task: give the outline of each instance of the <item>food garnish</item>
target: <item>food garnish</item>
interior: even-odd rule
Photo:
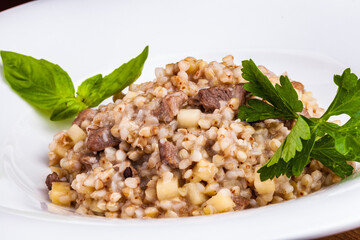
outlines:
[[[293,176],[299,176],[305,167],[310,162],[310,158],[316,159],[330,169],[337,175],[343,178],[352,174],[353,167],[347,164],[347,161],[359,161],[360,149],[360,82],[357,76],[352,73],[350,69],[346,69],[341,76],[335,74],[334,81],[338,87],[337,94],[325,113],[319,118],[308,118],[298,113],[303,110],[303,106],[302,102],[298,100],[298,96],[287,76],[280,76],[280,85],[276,83],[275,88],[267,77],[260,71],[254,62],[250,59],[242,62],[242,77],[249,82],[243,87],[253,95],[262,98],[264,101],[257,99],[250,99],[247,105],[240,106],[238,116],[242,121],[253,122],[274,118],[287,119],[296,119],[296,122],[291,131],[279,148],[268,162],[258,170],[262,181],[286,174],[288,177]],[[341,114],[349,115],[350,119],[342,126],[326,121],[332,116],[342,115]]]
[[[70,77],[60,66],[43,59],[38,60],[32,57],[9,51],[0,51],[6,81],[16,93],[29,103],[38,109],[51,111],[50,120],[57,121],[67,119],[73,117],[86,108],[90,108],[98,106],[102,101],[121,91],[135,81],[141,74],[146,59],[148,55],[148,46],[146,46],[142,53],[128,62],[122,65],[111,73],[103,77],[101,74],[96,75],[87,79],[79,86],[75,97],[75,91],[74,86]]]

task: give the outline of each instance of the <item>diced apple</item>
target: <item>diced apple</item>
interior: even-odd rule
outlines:
[[[70,184],[66,182],[53,182],[52,185],[52,189],[49,193],[49,197],[52,202],[53,203],[62,206],[70,207],[71,199]]]
[[[186,183],[187,191],[187,197],[192,204],[196,205],[200,205],[206,201],[207,199],[207,197],[201,192],[200,191],[197,185],[199,183],[188,183],[187,185]]]
[[[232,210],[235,205],[231,197],[231,194],[229,190],[227,189],[222,189],[214,196],[210,198],[207,202],[207,204],[213,206],[217,212],[221,213],[222,212],[226,212]]]
[[[260,175],[256,172],[255,174],[254,185],[257,192],[262,195],[265,194],[274,193],[275,189],[275,185],[274,181],[269,179],[265,181],[262,182],[260,179]]]
[[[209,181],[211,182],[213,178],[218,171],[218,170],[214,163],[210,163],[209,161],[205,160],[200,160],[196,165],[193,170],[193,173],[195,177],[200,178],[200,180]]]
[[[167,180],[161,179],[158,180],[156,185],[157,197],[160,200],[167,200],[175,198],[179,196],[178,178],[175,176],[174,176],[170,179],[165,179]]]
[[[78,141],[85,140],[86,136],[86,134],[78,125],[74,124],[73,124],[67,132],[67,133],[71,139],[72,139],[74,143],[77,143]]]
[[[200,119],[201,115],[201,111],[198,109],[181,109],[178,114],[177,116],[177,120],[180,127],[185,128],[197,127],[198,126],[198,122]]]

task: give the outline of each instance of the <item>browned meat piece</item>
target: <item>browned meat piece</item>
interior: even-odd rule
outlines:
[[[198,106],[202,107],[205,112],[212,112],[216,109],[220,109],[220,101],[227,101],[231,99],[232,95],[232,94],[229,88],[219,86],[217,87],[211,87],[206,89],[202,89],[192,98],[188,101],[188,105],[193,106]]]
[[[103,150],[108,147],[112,147],[118,145],[120,142],[120,140],[116,138],[112,135],[110,131],[110,127],[100,127],[102,128],[94,129],[89,129],[88,132],[88,136],[86,144],[87,144],[87,148],[91,151],[99,151]]]
[[[247,91],[243,88],[244,83],[238,83],[240,84],[236,84],[234,88],[233,95],[234,98],[238,98],[239,100],[239,104],[240,106],[245,104]]]
[[[295,81],[291,81],[292,86],[299,91],[303,93],[304,93],[305,89],[304,91],[304,85],[302,83]]]
[[[57,173],[53,172],[53,173],[48,175],[45,182],[49,190],[53,189],[52,188],[52,183],[55,182],[61,182],[61,181],[58,176]]]
[[[284,126],[288,128],[290,130],[293,128],[296,122],[296,120],[294,119],[287,119],[289,120],[284,120]]]
[[[141,177],[140,182],[140,187],[142,190],[146,190],[148,182],[151,180],[149,177]]]
[[[92,121],[95,116],[96,115],[98,111],[93,109],[92,109],[88,108],[90,109],[85,109],[78,114],[78,115],[73,122],[73,124],[75,124],[81,127],[82,122],[86,120]]]
[[[175,145],[174,145],[170,142],[166,141],[162,143],[160,140],[158,144],[159,148],[159,152],[160,158],[162,162],[169,165],[170,167],[177,168],[179,163],[179,160],[177,156],[177,149]]]
[[[235,205],[234,210],[242,210],[246,208],[250,203],[251,202],[247,199],[243,197],[239,196],[233,196],[232,199],[234,201]]]
[[[188,98],[186,94],[182,91],[178,91],[167,95],[161,100],[159,108],[153,111],[153,114],[158,117],[158,119],[167,123],[171,122],[178,113],[182,105],[186,102]]]
[[[98,158],[99,156],[95,154],[91,153],[87,153],[83,155],[79,158],[79,160],[82,165],[82,170],[86,171],[86,172],[92,169],[92,165],[97,162],[98,162]]]

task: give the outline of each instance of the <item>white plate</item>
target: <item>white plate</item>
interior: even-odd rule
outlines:
[[[177,1],[80,1],[37,1],[0,13],[0,49],[14,51],[55,62],[64,68],[77,84],[87,77],[100,73],[106,74],[130,58],[138,54],[146,44],[150,44],[150,54],[139,82],[154,79],[153,69],[190,55],[207,60],[219,60],[227,54],[233,54],[237,63],[251,57],[258,64],[264,65],[279,74],[287,70],[292,79],[303,82],[308,90],[312,90],[322,106],[326,107],[336,90],[331,75],[341,73],[345,67],[349,67],[360,76],[360,64],[358,60],[360,53],[358,26],[360,22],[360,1],[354,1],[196,1],[191,0]],[[5,83],[1,70],[0,89],[1,114],[0,128],[0,239],[15,239],[33,236],[56,239],[83,237],[96,240],[104,236],[125,239],[220,239],[238,238],[253,239],[282,239],[315,237],[331,234],[360,226],[360,179],[353,179],[303,198],[262,208],[211,216],[174,219],[148,220],[128,220],[80,217],[64,211],[64,215],[50,213],[44,209],[60,210],[49,203],[43,180],[49,172],[47,165],[47,146],[56,131],[69,127],[69,122],[52,124],[11,91]]]

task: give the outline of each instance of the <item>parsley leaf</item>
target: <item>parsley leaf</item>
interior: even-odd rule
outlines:
[[[360,157],[360,116],[355,116],[349,120],[342,126],[337,125],[333,123],[326,122],[322,122],[319,128],[323,131],[327,133],[335,139],[335,147],[338,152],[344,155],[348,155],[349,154]]]
[[[276,164],[269,165],[268,162],[258,170],[260,177],[261,181],[263,181],[284,175],[289,177],[294,176],[299,176],[305,167],[310,161],[310,152],[314,145],[315,141],[315,135],[313,134],[309,140],[302,140],[303,149],[299,152],[296,152],[296,155],[289,162],[285,162],[281,157]],[[274,156],[279,153],[275,152]]]
[[[302,140],[309,140],[311,137],[310,128],[308,124],[303,116],[299,116],[292,130],[286,138],[284,142],[285,143],[282,152],[281,156],[284,160],[286,162],[290,161],[290,159],[294,157],[296,152],[297,152],[301,151],[303,147]]]
[[[360,156],[360,81],[356,75],[352,73],[350,69],[346,69],[341,76],[336,74],[334,77],[334,83],[338,86],[338,90],[334,99],[327,110],[320,119],[320,130],[332,136],[335,141],[335,147],[337,151],[343,155],[347,155]],[[324,122],[332,116],[341,114],[346,114],[351,117],[342,127],[332,123]]]
[[[249,99],[248,102],[247,106],[244,105],[239,107],[238,118],[239,118],[244,121],[249,122],[253,122],[274,118],[280,118],[284,119],[291,118],[293,117],[291,116],[286,117],[283,112],[261,100],[257,99]]]
[[[238,118],[251,122],[272,118],[289,119],[296,119],[296,123],[287,137],[267,163],[258,170],[262,181],[276,177],[284,174],[289,177],[300,175],[309,162],[311,157],[318,160],[340,177],[349,176],[353,170],[352,166],[347,163],[347,161],[360,161],[360,82],[357,76],[348,69],[345,70],[342,75],[334,75],[334,81],[338,88],[337,94],[327,110],[321,118],[307,118],[297,113],[302,111],[303,105],[299,100],[295,90],[286,76],[280,76],[280,84],[273,87],[271,83],[263,73],[258,69],[253,61],[243,61],[243,77],[250,82],[244,85],[244,88],[255,96],[263,99],[252,99],[248,101],[247,106],[241,106],[239,109]],[[341,114],[347,114],[351,119],[341,126],[326,121],[332,116],[340,115]]]
[[[262,98],[273,105],[266,106],[258,101],[249,101],[247,106],[241,106],[239,109],[239,118],[250,122],[262,120],[270,118],[295,119],[298,117],[297,112],[301,112],[303,109],[303,104],[298,98],[298,96],[290,81],[287,76],[280,76],[280,84],[273,85],[269,80],[258,68],[254,62],[250,59],[242,62],[243,67],[242,70],[242,77],[249,82],[243,85],[244,89],[248,91],[255,96]]]
[[[300,115],[292,130],[270,160],[262,167],[259,170],[261,180],[265,180],[269,178],[278,177],[282,174],[289,176],[295,175],[296,176],[300,175],[304,167],[308,164],[309,160],[310,152],[314,144],[315,140],[315,129],[309,126],[308,122],[312,125],[305,117],[301,116]]]
[[[325,113],[322,115],[321,119],[327,120],[332,116],[343,114],[347,114],[351,117],[355,115],[360,113],[360,82],[358,78],[355,74],[351,73],[351,71],[348,67],[348,69],[344,70],[343,75],[334,75],[334,81],[338,88],[337,94]]]
[[[284,75],[280,76],[280,84],[282,85],[277,84],[276,83],[275,88],[281,98],[286,106],[292,113],[301,112],[303,109],[303,104],[298,98],[297,92],[295,90],[288,77],[289,76],[282,76]]]
[[[278,150],[270,160],[268,163],[268,167],[278,162],[281,157],[285,162],[289,162],[295,155],[297,151],[298,152],[301,151],[303,147],[302,140],[308,140],[311,138],[310,129],[309,125],[308,125],[303,116],[299,116],[299,117],[292,130],[281,145],[280,146]]]
[[[347,161],[353,160],[352,156],[347,156],[340,153],[335,149],[335,140],[329,135],[325,135],[316,142],[311,152],[311,157],[319,161],[334,172],[339,176],[343,178],[352,174],[353,168],[352,166],[347,164]]]

